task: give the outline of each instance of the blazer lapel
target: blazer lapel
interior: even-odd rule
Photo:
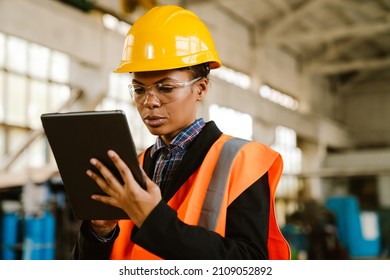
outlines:
[[[198,169],[210,148],[214,143],[222,134],[222,133],[213,121],[209,121],[205,126],[194,141],[191,144],[188,150],[185,154],[176,172],[170,185],[166,187],[162,195],[164,201],[169,201],[178,190],[194,172]],[[154,158],[150,157],[150,146],[146,152],[143,167],[147,175],[151,178],[153,177],[154,170],[157,157]]]

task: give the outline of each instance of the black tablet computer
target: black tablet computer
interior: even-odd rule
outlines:
[[[98,159],[104,163],[120,181],[122,181],[119,173],[112,162],[107,155],[107,151],[111,149],[115,151],[129,167],[138,183],[145,188],[145,184],[139,164],[137,154],[125,113],[119,109],[114,111],[91,111],[60,113],[50,113],[41,115],[41,119],[43,128],[57,164],[62,181],[72,209],[77,218],[83,220],[102,219],[102,220],[125,219],[129,218],[123,210],[91,199],[92,194],[105,194],[100,188],[86,173],[87,169],[91,169],[97,171],[97,169],[90,164],[90,159],[93,157]]]

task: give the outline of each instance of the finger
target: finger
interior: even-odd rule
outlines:
[[[97,168],[103,177],[106,183],[107,184],[103,184],[103,187],[108,187],[115,188],[116,191],[121,190],[122,186],[115,176],[112,173],[105,165],[95,158],[92,158],[90,161],[91,164]]]
[[[141,169],[142,171],[143,176],[147,190],[156,189],[160,189],[158,185],[148,177],[146,173],[145,173],[143,169]]]
[[[95,182],[100,188],[103,192],[112,197],[116,197],[117,195],[117,191],[113,188],[115,187],[110,186],[105,179],[96,173],[90,170],[87,170],[87,175],[92,178]]]
[[[94,194],[91,197],[93,200],[101,202],[115,207],[120,207],[118,201],[114,198],[109,196]]]
[[[143,176],[145,182],[146,190],[149,194],[153,194],[153,193],[158,195],[161,196],[161,192],[160,188],[154,181],[149,178],[142,168],[141,169]]]
[[[87,170],[87,175],[93,179],[104,192],[108,195],[109,195],[108,193],[110,192],[110,188],[105,180],[100,176],[94,172],[90,170]],[[106,203],[107,202],[104,195],[93,194],[91,197],[92,199]],[[107,204],[110,204],[115,202],[111,202]]]
[[[123,180],[124,180],[125,184],[129,186],[133,186],[136,184],[138,185],[129,167],[128,166],[120,157],[115,151],[111,150],[110,149],[107,153],[110,158],[113,162],[116,167],[120,173]]]
[[[96,173],[91,170],[87,170],[86,172],[89,177],[93,179],[102,190],[107,193],[108,190],[109,192],[109,187],[106,181],[106,180]]]

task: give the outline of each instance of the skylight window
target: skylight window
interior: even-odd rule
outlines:
[[[103,20],[103,25],[108,29],[117,32],[122,35],[126,35],[131,26],[131,25],[126,22],[122,21],[121,21],[117,18],[109,14],[104,14],[102,18]]]
[[[225,66],[223,66],[215,71],[211,71],[211,74],[227,82],[237,86],[243,89],[249,89],[251,85],[251,80],[249,76],[241,72],[237,71],[234,70]]]
[[[293,110],[297,110],[299,106],[299,104],[298,100],[297,100],[291,96],[274,89],[267,85],[262,85],[259,90],[259,92],[260,96],[284,107]]]

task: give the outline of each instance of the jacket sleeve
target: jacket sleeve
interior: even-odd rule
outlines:
[[[81,225],[77,241],[72,251],[72,259],[79,260],[105,260],[109,259],[113,244],[119,233],[119,227],[117,226],[113,235],[110,239],[105,242],[98,240],[93,234],[91,228],[90,230],[89,221],[83,221]]]
[[[133,242],[155,254],[165,259],[268,259],[267,238],[268,240],[268,225],[270,204],[269,197],[268,174],[266,173],[254,183],[234,201],[228,208],[226,226],[226,236],[223,237],[216,233],[199,226],[194,226],[188,225],[179,220],[175,211],[168,206],[165,202],[161,201],[148,217],[140,228],[134,228],[131,237]]]

